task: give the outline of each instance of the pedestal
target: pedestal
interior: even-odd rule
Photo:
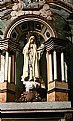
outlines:
[[[12,102],[10,103],[0,103],[0,108],[1,112],[2,116],[1,114],[2,121],[39,121],[37,120],[44,121],[72,121],[72,114],[73,110],[71,108],[71,102],[66,102],[68,101],[62,102],[58,102],[59,101],[55,102],[35,102],[19,103],[15,103],[17,102],[13,103]]]
[[[15,101],[15,96],[16,98],[15,94],[16,96],[16,87],[13,83],[3,82],[4,83],[0,83],[0,102],[8,102]]]
[[[48,88],[49,89],[47,93],[47,101],[68,101],[68,84],[65,82],[53,81],[49,83]]]

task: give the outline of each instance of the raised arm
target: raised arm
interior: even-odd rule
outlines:
[[[44,44],[42,44],[37,50],[37,52],[39,60],[40,60],[41,57],[43,53],[45,48]]]

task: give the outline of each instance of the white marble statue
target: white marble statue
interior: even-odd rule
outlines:
[[[28,77],[29,80],[36,80],[34,79],[39,78],[39,62],[37,52],[37,47],[35,43],[35,37],[33,36],[32,35],[29,39],[28,43],[27,43],[23,49],[24,59],[24,63],[23,74],[24,80]]]
[[[40,52],[41,54],[44,49],[41,48],[44,48],[44,44],[43,47],[41,45],[37,50],[37,46],[35,42],[35,37],[33,36],[32,35],[29,39],[28,43],[27,43],[23,49],[24,59],[23,74],[21,77],[21,81],[23,81],[24,86],[25,84],[26,91],[30,92],[29,91],[30,89],[37,88],[37,86],[40,86],[40,83],[38,82],[36,82],[37,79],[38,81],[40,77],[39,72],[39,60],[41,56]]]

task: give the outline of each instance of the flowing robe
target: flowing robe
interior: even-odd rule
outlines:
[[[23,71],[23,75],[24,79],[27,77],[29,77],[29,80],[35,79],[34,80],[37,78],[39,78],[39,61],[37,53],[37,47],[35,43],[31,45],[33,46],[31,47],[30,48],[30,43],[28,42],[23,49],[24,59],[24,64]],[[32,67],[30,65],[30,61],[31,61]],[[31,49],[32,47],[32,51]],[[30,60],[31,58],[32,60]],[[32,56],[33,56],[33,57],[32,58]]]

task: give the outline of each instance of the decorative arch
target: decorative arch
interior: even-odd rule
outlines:
[[[6,31],[4,37],[5,38],[9,38],[13,40],[12,35],[12,34],[14,31],[16,35],[14,35],[19,37],[15,38],[14,39],[14,40],[19,41],[20,37],[24,34],[27,32],[25,31],[29,32],[29,31],[38,33],[40,35],[44,38],[45,42],[49,37],[57,37],[57,33],[53,26],[52,25],[50,21],[46,21],[45,19],[35,15],[31,15],[27,16],[21,16],[13,21],[9,26]],[[32,29],[33,28],[29,29],[29,23],[30,23],[34,24],[34,28]],[[27,24],[27,28],[26,26],[24,30],[22,30],[21,25],[23,24],[26,23],[25,27]],[[40,29],[36,27],[35,28],[35,24],[39,24],[36,26],[40,25],[41,29]],[[51,34],[49,36],[46,34]]]

